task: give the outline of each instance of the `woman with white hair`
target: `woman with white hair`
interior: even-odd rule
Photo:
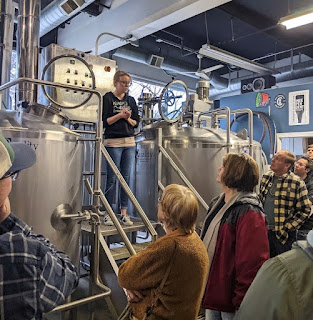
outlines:
[[[202,241],[195,232],[195,224],[199,210],[199,206],[195,195],[186,187],[175,184],[166,187],[158,207],[158,219],[163,224],[166,235],[157,240],[144,250],[131,257],[120,266],[118,277],[119,284],[127,290],[132,315],[131,319],[143,319],[149,310],[149,320],[180,320],[184,319],[193,320],[197,319],[209,264],[207,253]]]

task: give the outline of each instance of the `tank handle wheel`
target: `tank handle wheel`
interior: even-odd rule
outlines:
[[[185,111],[188,105],[189,101],[189,95],[187,85],[183,81],[179,80],[173,80],[164,87],[161,93],[160,98],[158,104],[159,112],[161,116],[165,121],[169,123],[173,123],[177,121]],[[179,92],[183,92],[182,94]]]
[[[90,89],[95,89],[95,76],[93,71],[89,64],[82,58],[78,56],[70,54],[65,54],[54,57],[50,60],[45,66],[42,73],[42,80],[44,80],[44,78],[49,67],[56,61],[63,58],[70,58],[74,61],[75,59],[79,61],[85,65],[90,75],[91,80],[91,84]],[[66,106],[62,105],[56,101],[48,94],[46,90],[45,85],[41,85],[44,94],[48,100],[57,106],[64,109],[74,109],[82,106],[88,102],[91,98],[93,94],[89,92],[87,98],[82,102],[76,105],[72,106]],[[83,87],[77,85],[77,87],[83,89]]]

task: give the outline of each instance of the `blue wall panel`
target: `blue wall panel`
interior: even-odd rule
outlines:
[[[274,89],[264,90],[264,94],[265,93],[269,94],[270,100],[270,107],[256,107],[256,101],[257,93],[255,92],[238,95],[224,98],[220,100],[220,107],[224,107],[226,106],[233,110],[235,109],[248,108],[254,111],[263,112],[270,115],[270,118],[275,122],[277,129],[277,133],[292,132],[298,132],[313,131],[313,110],[311,106],[313,103],[313,84],[306,84],[304,85]],[[289,111],[288,107],[289,103],[288,98],[289,92],[297,91],[301,91],[303,90],[309,90],[310,114],[310,123],[307,125],[301,125],[289,126],[289,120],[288,115]],[[275,97],[280,94],[283,94],[286,98],[286,104],[283,108],[279,109],[274,106],[274,101]]]
[[[264,90],[263,92],[269,95],[269,105],[264,107],[257,107],[257,97],[261,97],[255,92],[249,93],[223,98],[220,101],[220,107],[228,107],[232,110],[239,109],[248,108],[255,112],[261,112],[266,114],[275,122],[277,133],[294,132],[300,132],[313,131],[313,110],[311,106],[313,103],[313,84],[306,84],[297,86]],[[309,111],[310,119],[308,125],[299,125],[289,126],[289,92],[300,91],[303,90],[309,90]],[[253,139],[259,142],[262,135],[263,129],[263,122],[254,115],[254,130]],[[273,153],[273,148],[270,143],[269,133],[266,128],[266,135],[262,146],[269,162]],[[232,126],[231,130],[237,132],[243,128],[248,128],[247,116],[239,118]],[[275,105],[275,98],[279,95],[283,95],[286,99],[284,108],[277,108]],[[220,127],[225,128],[225,123],[223,120]],[[271,124],[272,131],[274,132],[274,128]],[[273,136],[273,140],[276,138]]]

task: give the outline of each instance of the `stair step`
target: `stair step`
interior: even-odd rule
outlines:
[[[135,223],[131,226],[126,226],[122,225],[122,227],[126,233],[131,232],[135,232],[141,230],[146,230],[146,228],[144,224],[141,220],[137,220],[133,218],[132,217],[132,221]],[[107,226],[102,223],[104,222],[101,222],[101,227],[100,225],[101,232],[103,236],[109,236],[118,234],[118,232],[115,226]],[[82,231],[89,233],[91,232],[91,226],[88,221],[83,221],[81,225]],[[154,221],[150,221],[154,228],[156,228],[157,224],[158,223]]]
[[[128,250],[125,245],[120,247],[116,247],[111,249],[110,250],[114,259],[116,260],[125,259],[129,257],[130,257],[130,255]],[[137,253],[145,249],[151,242],[149,241],[147,242],[145,242],[132,244],[133,246],[133,247]]]

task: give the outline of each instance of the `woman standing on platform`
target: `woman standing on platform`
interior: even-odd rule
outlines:
[[[138,108],[134,98],[128,95],[128,91],[132,80],[130,75],[123,71],[117,71],[113,77],[115,91],[106,93],[103,98],[103,125],[105,129],[104,136],[104,144],[109,154],[121,173],[127,184],[129,185],[131,170],[134,164],[135,156],[135,147],[134,130],[139,124]],[[111,207],[115,193],[115,188],[116,176],[107,162],[107,179],[105,195]],[[120,189],[121,222],[125,225],[132,225],[133,223],[130,219],[127,213],[128,201],[128,197],[123,188]],[[114,225],[109,215],[105,215],[105,225]]]

